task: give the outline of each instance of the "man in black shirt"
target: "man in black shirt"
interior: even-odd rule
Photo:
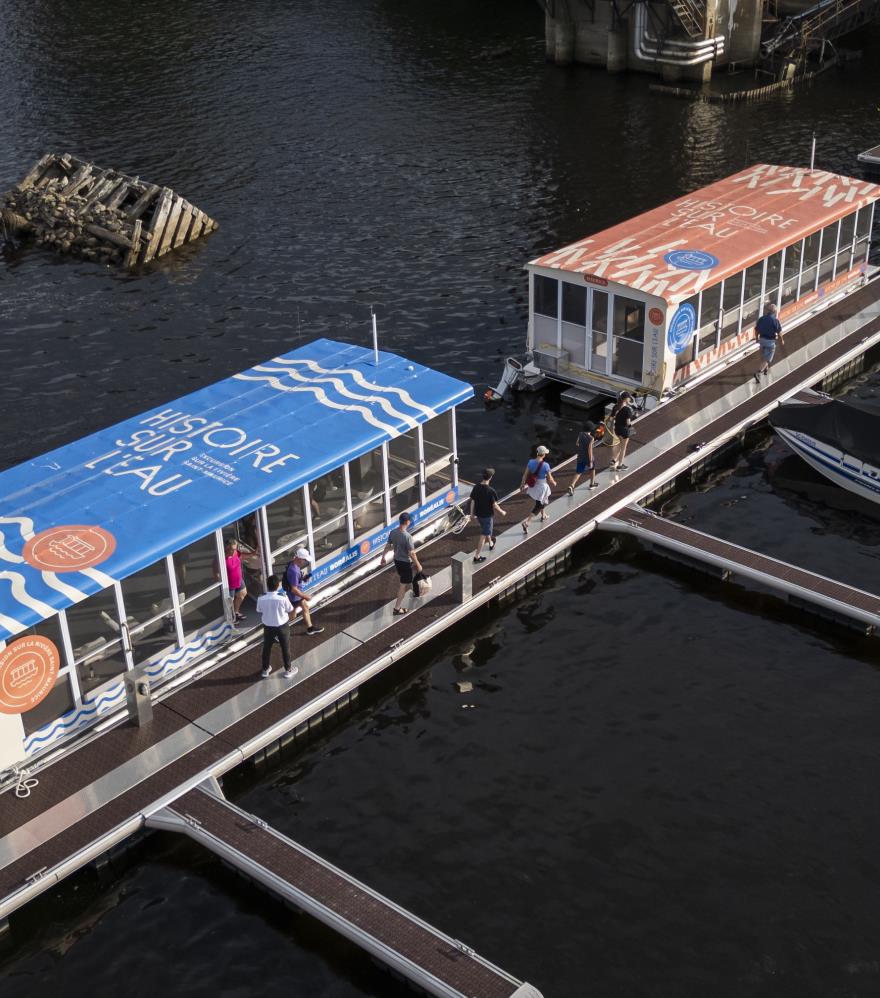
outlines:
[[[580,478],[588,471],[590,475],[589,489],[598,488],[593,451],[595,423],[587,420],[576,441],[577,455],[576,472],[568,489],[568,495],[572,496]]]
[[[476,516],[480,525],[480,535],[474,558],[475,563],[485,562],[487,558],[481,554],[484,546],[488,540],[490,550],[495,548],[496,541],[494,534],[494,512],[503,516],[507,514],[499,504],[499,498],[496,491],[489,485],[495,473],[494,468],[487,468],[483,470],[480,483],[474,486],[469,499],[469,518]]]

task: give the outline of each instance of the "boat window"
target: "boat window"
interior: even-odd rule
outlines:
[[[315,558],[320,561],[335,552],[348,547],[350,543],[347,516],[343,514],[328,520],[321,519],[313,526],[314,548]]]
[[[631,380],[641,382],[644,346],[645,303],[621,296],[615,295],[613,301],[613,342],[612,373]]]
[[[423,447],[426,464],[431,467],[439,462],[449,462],[452,454],[452,409],[441,415],[434,417],[422,425]]]
[[[695,324],[694,334],[686,347],[681,351],[675,355],[675,366],[676,370],[680,369],[694,360],[696,355],[697,334],[699,327]],[[700,312],[700,295],[697,294],[683,302],[682,306],[688,305],[693,308],[698,324]]]
[[[384,489],[383,450],[380,446],[352,460],[349,464],[349,472],[352,495],[352,502],[356,506],[382,493]],[[425,443],[427,450],[428,442],[427,433]],[[427,426],[436,421],[432,420]]]
[[[354,511],[353,524],[355,537],[374,531],[386,523],[385,504],[384,493],[357,507]]]
[[[304,506],[303,489],[296,489],[295,491],[275,501],[266,507],[271,547],[273,555],[303,543],[307,535]]]
[[[534,275],[534,313],[553,318],[558,318],[558,280],[541,275]]]
[[[587,287],[562,282],[562,348],[568,352],[570,362],[581,367],[586,367],[587,335],[586,325],[587,295]]]
[[[172,612],[139,628],[131,631],[132,656],[136,667],[151,659],[157,659],[172,652],[177,646],[177,634],[174,616]]]
[[[867,255],[871,226],[872,206],[867,206],[859,210],[857,215],[855,233],[856,243],[853,264],[854,266],[865,262]]]
[[[164,614],[171,621],[173,630],[173,608],[168,579],[166,562],[164,558],[121,581],[125,611],[131,626],[145,623]]]
[[[66,673],[58,677],[52,689],[35,707],[31,708],[21,715],[25,736],[30,735],[44,725],[59,718],[64,714],[73,709],[74,705],[68,674]]]
[[[199,630],[224,618],[224,598],[220,585],[215,588],[188,601],[182,609],[182,618],[185,637],[189,639]]]
[[[815,290],[817,278],[819,257],[821,232],[815,232],[804,239],[803,264],[798,297],[802,297]]]
[[[121,630],[113,587],[109,587],[66,609],[65,614],[69,628],[81,691],[85,693],[127,670],[127,666],[121,642]]]
[[[855,213],[841,218],[836,269],[836,275],[844,274],[849,271],[851,264],[852,245],[855,231]]]
[[[783,273],[783,282],[781,300],[783,306],[795,300],[797,296],[797,290],[803,252],[803,240],[786,248],[784,256]]]
[[[216,584],[217,578],[217,549],[215,533],[211,533],[173,554],[174,568],[178,590],[190,597]]]
[[[607,373],[607,356],[608,352],[607,343],[609,297],[607,292],[593,290],[591,297],[591,320],[590,369],[599,373]]]
[[[770,303],[778,305],[779,289],[781,280],[782,258],[782,251],[778,251],[770,256],[767,261],[765,285],[763,295],[764,306]]]
[[[317,525],[337,518],[345,514],[347,503],[343,468],[339,467],[310,483],[308,487],[309,491],[313,532],[317,530]]]
[[[741,272],[725,279],[722,304],[723,310],[721,328],[721,338],[722,342],[736,335],[739,331],[740,310],[741,304],[744,274]]]
[[[824,228],[822,233],[821,254],[821,260],[819,268],[819,286],[832,279],[836,260],[836,243],[839,224],[836,222]]]
[[[764,261],[760,261],[747,268],[744,279],[744,296],[741,329],[746,330],[754,325],[761,310],[762,296]]]
[[[721,283],[703,289],[701,297],[699,334],[698,350],[700,354],[717,346],[722,290]]]
[[[392,517],[397,517],[399,513],[419,505],[419,488],[418,463],[419,459],[417,430],[411,430],[406,433],[390,441],[388,445],[389,455],[389,479],[391,487],[391,507]]]

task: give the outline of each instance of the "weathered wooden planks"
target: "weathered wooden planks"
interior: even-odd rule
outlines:
[[[34,233],[37,242],[62,252],[71,252],[100,262],[117,263],[130,268],[146,263],[216,229],[217,223],[169,188],[145,182],[117,171],[102,169],[66,153],[62,155],[48,154],[39,160],[17,188],[0,197],[0,208],[23,221],[18,229]]]

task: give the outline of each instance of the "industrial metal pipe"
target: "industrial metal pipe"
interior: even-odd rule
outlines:
[[[634,6],[634,26],[633,47],[634,55],[641,60],[677,66],[692,66],[711,61],[724,52],[725,35],[721,34],[709,39],[694,41],[686,41],[674,39],[664,41],[650,33],[648,22],[647,4],[637,2]]]

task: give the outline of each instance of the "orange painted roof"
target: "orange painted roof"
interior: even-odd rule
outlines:
[[[880,197],[879,185],[818,170],[760,164],[532,261],[530,265],[595,276],[655,295],[674,305],[707,286],[713,284]]]

